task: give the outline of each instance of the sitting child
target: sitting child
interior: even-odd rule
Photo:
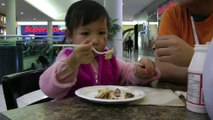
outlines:
[[[85,86],[102,85],[143,85],[148,83],[159,78],[160,74],[154,63],[150,60],[147,59],[139,60],[138,63],[143,64],[145,68],[139,64],[135,64],[123,61],[118,59],[114,56],[110,56],[112,57],[107,60],[103,54],[98,54],[93,50],[102,51],[107,51],[106,46],[108,38],[109,30],[109,17],[104,7],[96,2],[87,0],[83,1],[83,0],[72,4],[68,10],[65,20],[67,29],[67,36],[69,36],[71,43],[80,45],[74,49],[68,48],[62,49],[58,55],[55,61],[40,77],[40,86],[42,91],[48,96],[54,98],[64,98],[69,97],[74,95],[75,90]]]

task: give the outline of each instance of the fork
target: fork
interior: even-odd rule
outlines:
[[[148,74],[148,71],[145,65],[141,63],[133,61],[129,59],[123,57],[122,59],[129,62],[133,63],[140,66],[143,70],[145,74]]]
[[[51,46],[56,47],[77,47],[82,46],[84,45],[72,44],[55,44]],[[95,53],[100,54],[106,54],[114,51],[111,50],[105,51],[106,52],[101,52],[97,50],[93,47],[92,48],[92,49]]]
[[[132,61],[133,60],[128,59],[123,57],[122,59],[129,62],[136,64],[140,66],[145,69],[145,65],[141,63]]]

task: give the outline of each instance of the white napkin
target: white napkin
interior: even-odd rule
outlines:
[[[181,99],[170,89],[162,89],[156,88],[144,87],[136,86],[138,87],[134,86],[130,86],[130,88],[135,89],[139,89],[144,91],[145,93],[145,97],[142,99],[134,102],[131,104],[142,105],[150,105],[167,106],[185,106],[185,105]]]

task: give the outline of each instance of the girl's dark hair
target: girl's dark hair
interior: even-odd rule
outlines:
[[[109,16],[107,12],[103,6],[98,3],[94,1],[88,0],[82,0],[77,2],[76,2],[70,6],[67,12],[65,19],[66,26],[70,33],[72,34],[74,29],[82,25],[86,25],[96,21],[97,20],[103,18],[103,19],[106,18],[107,20],[107,26],[109,31]]]

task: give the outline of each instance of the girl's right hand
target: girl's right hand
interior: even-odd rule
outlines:
[[[74,49],[72,54],[71,55],[68,59],[68,61],[69,65],[73,68],[77,68],[82,64],[88,64],[92,62],[94,60],[95,56],[95,55],[92,49],[92,44],[90,43],[86,43],[88,44],[80,44],[82,45]]]

